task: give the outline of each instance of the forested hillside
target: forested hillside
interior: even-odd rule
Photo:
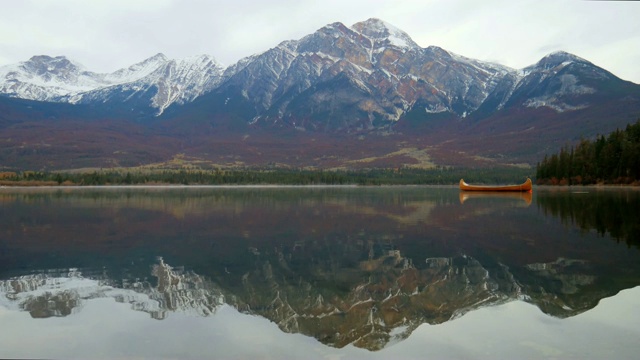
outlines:
[[[600,183],[611,184],[640,184],[640,119],[634,124],[630,124],[623,130],[617,130],[606,137],[602,134],[595,141],[583,140],[575,147],[563,147],[559,153],[547,156],[537,165],[536,175],[538,184],[568,185],[583,184],[583,185]]]

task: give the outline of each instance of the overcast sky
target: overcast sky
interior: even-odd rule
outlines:
[[[420,47],[435,45],[464,56],[519,68],[531,65],[550,52],[563,50],[584,58],[626,80],[640,83],[640,1],[522,0],[405,0],[399,1],[373,0],[84,0],[0,0],[0,66],[27,60],[34,55],[66,56],[95,72],[111,72],[143,60],[160,52],[171,58],[182,58],[202,54],[214,55],[223,65],[230,65],[243,57],[268,50],[284,40],[298,39],[330,23],[341,22],[348,26],[372,17],[380,18],[407,32]]]

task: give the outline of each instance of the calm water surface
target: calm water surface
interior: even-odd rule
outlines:
[[[453,187],[190,188],[100,188],[0,189],[0,358],[420,358],[635,358],[640,349],[640,194],[637,189],[569,188],[535,188],[533,194],[466,194]]]

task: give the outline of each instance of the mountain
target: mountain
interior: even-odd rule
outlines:
[[[101,103],[132,108],[144,113],[152,112],[157,115],[173,103],[183,104],[212,89],[220,79],[223,68],[213,57],[206,55],[177,60],[168,59],[164,54],[158,54],[141,62],[109,74],[101,74],[88,71],[81,65],[73,62],[64,57],[34,56],[29,60],[16,65],[11,65],[0,68],[0,92],[11,97],[33,100],[85,104]]]
[[[421,48],[407,33],[381,20],[372,18],[349,27],[341,23],[332,23],[300,39],[285,41],[262,53],[249,56],[226,68],[207,55],[174,61],[161,54],[110,74],[96,74],[63,57],[36,56],[25,62],[0,68],[0,92],[11,99],[1,100],[6,112],[0,118],[5,140],[0,151],[5,166],[64,167],[72,162],[44,161],[26,149],[48,144],[47,153],[61,152],[58,137],[30,135],[26,142],[24,128],[16,134],[11,126],[18,121],[38,122],[37,128],[52,126],[47,119],[54,118],[59,129],[64,129],[63,121],[92,119],[96,147],[101,144],[113,151],[98,157],[82,147],[67,155],[101,166],[145,163],[145,156],[131,154],[185,154],[215,166],[278,166],[330,168],[374,167],[491,166],[502,165],[531,166],[546,154],[572,142],[608,133],[635,121],[640,113],[640,85],[625,81],[584,59],[565,52],[553,52],[531,66],[516,70],[499,64],[467,58],[435,46]],[[46,102],[35,107],[48,109],[45,116],[25,116],[25,103],[15,102],[16,98]],[[149,137],[141,151],[139,140],[131,141],[132,126]],[[103,131],[116,132],[123,142],[101,140]],[[48,107],[53,102],[75,104],[80,107]],[[24,157],[18,160],[4,154],[25,153]],[[78,130],[76,121],[68,126]],[[94,129],[98,120],[102,129]]]
[[[66,95],[91,90],[108,84],[102,75],[88,71],[81,65],[70,60],[63,56],[53,57],[41,55],[15,65],[0,66],[0,92],[7,96],[31,100],[50,101],[55,101]]]
[[[371,19],[348,28],[340,23],[330,24],[297,41],[287,41],[270,50],[246,60],[241,69],[236,69],[210,96],[228,99],[241,98],[250,103],[255,111],[252,123],[267,122],[310,130],[355,132],[371,130],[391,125],[412,109],[420,107],[427,113],[450,113],[462,118],[478,109],[505,76],[516,71],[503,66],[476,61],[452,54],[438,47],[421,48],[404,32],[378,19]]]
[[[580,96],[595,94],[603,90],[603,86],[618,79],[611,73],[595,66],[586,60],[565,52],[556,52],[546,56],[534,65],[524,68],[521,72],[524,76],[517,84],[510,96],[505,102],[509,105],[522,105],[535,108],[542,107],[548,107],[558,112],[582,109],[590,106],[589,102],[580,102]]]
[[[253,111],[252,123],[267,123],[318,131],[361,132],[392,126],[411,111],[419,111],[430,115],[445,114],[458,119],[474,116],[478,118],[489,116],[501,110],[516,107],[534,108],[547,107],[559,112],[583,109],[591,106],[588,101],[581,102],[581,97],[596,94],[608,89],[624,86],[625,82],[579,57],[563,52],[552,53],[536,64],[520,70],[513,69],[497,64],[470,59],[436,47],[421,48],[406,33],[378,19],[368,19],[349,28],[340,23],[330,24],[297,41],[287,41],[263,53],[245,60],[209,97],[213,103],[216,96],[226,99],[241,98],[252,105]]]
[[[212,56],[202,55],[173,61],[162,54],[157,55],[125,69],[121,69],[104,77],[114,85],[94,89],[69,98],[69,102],[88,104],[99,102],[131,108],[147,114],[149,108],[153,109],[153,114],[158,115],[173,104],[184,104],[213,89],[221,79],[223,68]]]

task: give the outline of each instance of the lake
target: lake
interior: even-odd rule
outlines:
[[[0,358],[121,358],[318,358],[322,359],[353,358],[582,358],[636,358],[640,348],[640,189],[584,187],[556,188],[535,187],[532,194],[461,193],[456,187],[208,187],[0,188]]]

